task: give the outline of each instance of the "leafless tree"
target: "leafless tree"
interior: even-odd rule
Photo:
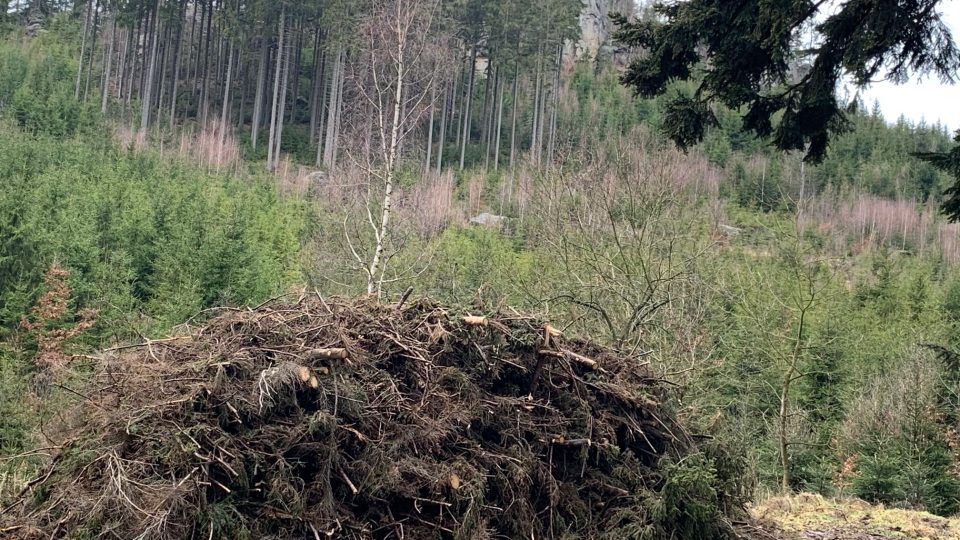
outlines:
[[[542,266],[556,269],[558,273],[526,287],[528,294],[548,308],[566,310],[565,318],[576,321],[582,332],[605,337],[612,345],[629,350],[647,350],[651,345],[649,338],[662,307],[677,299],[678,286],[692,276],[695,261],[708,244],[697,240],[689,224],[695,222],[695,216],[687,216],[693,206],[685,203],[684,188],[675,184],[674,179],[685,174],[683,162],[671,153],[647,154],[624,145],[614,162],[593,159],[587,156],[569,157],[555,169],[540,172],[530,204],[535,219],[541,221],[551,259]]]
[[[430,98],[434,96],[449,53],[438,0],[376,0],[372,14],[361,27],[362,44],[350,67],[350,79],[362,105],[352,116],[354,143],[349,153],[351,158],[365,173],[367,179],[365,203],[362,213],[371,233],[371,246],[363,246],[351,241],[351,252],[367,278],[367,293],[381,295],[386,267],[396,248],[392,215],[395,184],[402,161],[402,141],[420,126],[421,120],[429,114],[436,101]]]

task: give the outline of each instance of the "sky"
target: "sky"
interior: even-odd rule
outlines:
[[[952,131],[960,129],[960,80],[953,85],[941,84],[937,76],[928,76],[919,80],[915,78],[901,86],[886,82],[876,84],[860,94],[868,109],[872,107],[874,100],[878,100],[885,119],[894,123],[901,114],[915,122],[925,120],[930,125],[938,120]],[[950,28],[956,41],[960,42],[960,0],[944,0],[939,8]]]
[[[928,75],[922,78],[914,77],[909,81],[901,85],[885,82],[877,83],[861,91],[860,95],[867,108],[871,110],[875,100],[880,103],[882,113],[888,122],[893,123],[902,115],[915,123],[924,120],[929,124],[939,121],[952,132],[960,128],[960,80],[953,85],[941,83],[937,77]],[[960,42],[960,0],[943,0],[938,9],[954,35],[955,41]],[[831,0],[820,14],[826,14],[837,8],[845,0]],[[636,0],[638,7],[644,4],[645,0]],[[853,95],[855,88],[848,88],[849,96]]]

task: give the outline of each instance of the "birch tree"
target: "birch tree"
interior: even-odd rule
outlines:
[[[373,244],[366,249],[350,244],[353,255],[366,277],[368,294],[381,295],[385,281],[385,271],[392,253],[394,235],[392,215],[396,177],[401,160],[401,143],[419,124],[432,107],[431,98],[445,64],[444,56],[448,48],[440,23],[440,0],[377,0],[372,7],[373,13],[361,27],[362,47],[353,66],[352,80],[360,99],[373,118],[372,142],[369,153],[356,157],[367,177],[366,221],[372,233]]]

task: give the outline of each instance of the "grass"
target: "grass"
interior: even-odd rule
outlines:
[[[751,508],[751,514],[760,521],[774,524],[783,531],[786,539],[866,540],[871,539],[906,540],[960,540],[960,519],[948,519],[924,512],[874,505],[855,499],[842,500],[830,499],[814,494],[800,494],[795,496],[771,498]]]

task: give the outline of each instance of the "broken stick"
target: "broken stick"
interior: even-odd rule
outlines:
[[[563,437],[552,439],[551,443],[555,445],[566,446],[592,446],[593,444],[591,440],[586,438],[565,440]]]
[[[344,348],[319,348],[308,351],[305,356],[307,360],[326,359],[347,359],[349,356],[348,351]]]
[[[592,370],[602,370],[597,361],[582,355],[580,355],[568,350],[556,351],[542,349],[537,352],[542,355],[557,358],[564,358],[578,363]]]
[[[568,350],[562,350],[563,354],[569,359],[577,362],[587,367],[592,370],[598,369],[598,362],[590,358],[578,354]]]
[[[463,319],[464,324],[471,326],[487,326],[488,322],[487,318],[483,316],[464,316]]]

